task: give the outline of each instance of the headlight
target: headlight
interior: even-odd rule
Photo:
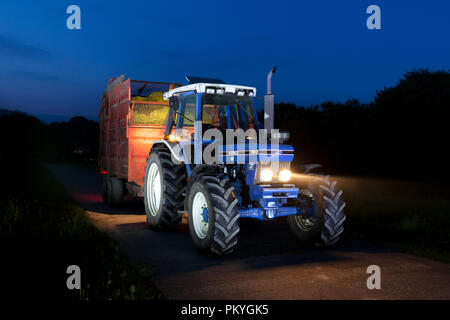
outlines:
[[[260,174],[260,180],[263,182],[268,182],[272,180],[273,173],[272,170],[268,169],[263,169]]]
[[[283,182],[286,182],[290,180],[291,176],[291,171],[287,169],[283,169],[285,170],[281,170],[279,174],[279,180]]]

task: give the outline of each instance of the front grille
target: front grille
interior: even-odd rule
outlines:
[[[230,151],[221,151],[219,152],[219,156],[246,156],[250,155],[271,156],[293,155],[293,151],[289,150],[234,150]]]

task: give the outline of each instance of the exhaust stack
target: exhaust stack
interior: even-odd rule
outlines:
[[[272,70],[268,73],[267,78],[267,92],[264,98],[264,128],[268,130],[270,132],[274,127],[274,96],[271,91],[271,81],[272,75],[276,72],[277,68],[276,66],[272,68]]]

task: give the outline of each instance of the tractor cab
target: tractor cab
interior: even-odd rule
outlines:
[[[193,132],[200,129],[204,132],[209,129],[216,129],[225,134],[227,129],[235,130],[240,129],[245,130],[252,129],[256,130],[259,128],[253,100],[256,94],[256,89],[252,87],[248,87],[232,85],[221,83],[194,83],[174,89],[164,94],[164,99],[169,100],[170,110],[167,124],[166,133],[170,132],[174,129],[186,129]]]

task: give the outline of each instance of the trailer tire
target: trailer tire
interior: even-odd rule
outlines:
[[[178,165],[172,162],[170,150],[158,148],[151,151],[146,165],[144,183],[144,201],[147,218],[148,223],[152,226],[165,230],[173,230],[181,223],[182,215],[179,211],[183,210],[184,198],[184,193],[186,189],[186,176],[184,164]]]
[[[110,189],[109,198],[109,206],[113,208],[117,207],[122,203],[124,194],[124,190],[123,181],[120,179],[116,177],[110,177],[109,180]]]
[[[339,241],[339,238],[343,231],[343,223],[346,218],[344,211],[345,203],[342,199],[342,191],[336,188],[336,181],[330,181],[328,176],[313,175],[307,190],[311,193],[315,200],[316,208],[316,218],[308,217],[301,215],[288,216],[288,222],[293,233],[301,242],[312,243],[320,247],[326,247],[334,244]]]
[[[239,213],[237,205],[238,201],[234,195],[233,188],[230,184],[228,177],[222,173],[212,175],[207,173],[198,175],[193,182],[189,191],[187,203],[188,213],[189,230],[193,241],[196,247],[203,252],[211,252],[218,255],[225,255],[231,253],[238,242],[239,224]]]
[[[103,203],[108,205],[109,200],[108,189],[111,187],[109,186],[108,185],[109,181],[109,177],[105,176],[104,176],[103,180],[102,193],[102,199]]]

